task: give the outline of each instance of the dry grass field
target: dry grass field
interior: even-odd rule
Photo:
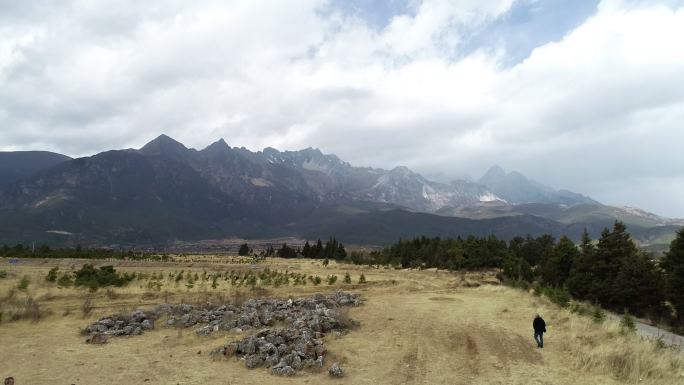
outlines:
[[[48,270],[58,265],[61,272],[76,269],[90,261],[67,260],[25,260],[15,267],[0,259],[0,270],[8,271],[8,277],[0,279],[0,310],[3,314],[0,330],[0,377],[13,375],[17,384],[331,384],[678,384],[684,383],[684,359],[681,354],[620,330],[616,323],[609,321],[599,324],[560,308],[541,297],[499,285],[493,273],[453,273],[432,270],[414,271],[361,267],[332,263],[324,267],[320,261],[269,259],[254,268],[304,273],[324,278],[321,284],[270,286],[257,290],[231,285],[231,281],[219,280],[216,289],[200,278],[190,289],[185,282],[168,278],[168,273],[181,271],[199,275],[250,269],[250,265],[221,257],[206,256],[166,262],[95,261],[96,265],[114,264],[117,271],[164,275],[161,286],[151,285],[149,279],[139,279],[122,288],[102,289],[92,293],[85,289],[63,288],[44,280]],[[254,296],[291,297],[330,292],[338,289],[360,294],[366,303],[349,310],[349,315],[361,325],[345,334],[325,336],[327,348],[326,364],[339,361],[346,375],[340,379],[329,377],[326,370],[319,372],[302,371],[293,377],[273,377],[266,368],[248,369],[236,358],[212,359],[208,353],[214,348],[244,336],[224,331],[200,338],[190,329],[165,328],[160,321],[157,328],[140,336],[111,338],[105,345],[89,345],[78,331],[99,317],[165,303],[228,302]],[[546,319],[548,326],[544,349],[537,349],[532,337],[531,321],[537,311]],[[328,286],[325,277],[334,274],[339,277],[336,283]],[[22,277],[28,277],[28,288],[18,290]],[[352,277],[352,284],[344,284],[342,278],[347,271]],[[88,299],[93,309],[84,314],[83,306]],[[361,272],[366,276],[367,284],[357,284]],[[28,296],[35,302],[27,309]],[[12,320],[19,314],[27,319]]]

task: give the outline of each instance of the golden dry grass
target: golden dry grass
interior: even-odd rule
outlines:
[[[174,262],[137,262],[97,261],[99,265],[114,263],[120,271],[164,274],[163,286],[158,290],[149,288],[146,281],[133,281],[128,287],[90,292],[79,289],[60,289],[44,280],[47,270],[59,264],[61,271],[79,267],[86,261],[29,261],[11,270],[3,263],[1,269],[10,270],[10,277],[0,280],[0,300],[13,290],[13,301],[32,297],[46,314],[39,320],[4,321],[0,325],[0,377],[13,375],[19,384],[298,384],[303,383],[388,384],[684,384],[684,362],[681,355],[635,336],[622,334],[615,323],[594,324],[590,318],[575,315],[531,294],[497,285],[492,273],[451,273],[433,270],[417,271],[382,269],[332,264],[325,268],[319,261],[274,259],[258,266],[322,276],[322,285],[268,287],[257,292],[232,286],[229,281],[219,280],[219,288],[212,289],[210,280],[199,282],[191,289],[166,278],[169,272],[183,270],[198,274],[250,269],[248,265],[226,263],[219,257],[205,256]],[[341,379],[330,379],[326,373],[303,372],[292,378],[274,377],[265,368],[249,370],[236,358],[213,360],[208,355],[209,350],[241,336],[227,333],[198,338],[191,330],[158,328],[141,336],[117,338],[102,346],[87,345],[78,330],[101,316],[165,302],[232,301],[255,295],[296,296],[339,289],[360,293],[366,301],[362,307],[349,309],[348,315],[361,325],[345,335],[328,335],[325,340],[329,351],[326,362],[340,361],[346,375]],[[531,319],[539,311],[549,323],[545,349],[537,349],[532,338]],[[26,291],[15,290],[18,282],[25,274],[31,281]],[[90,298],[93,310],[85,317],[81,310],[85,298]],[[331,273],[340,276],[335,286],[326,285],[324,278]],[[353,284],[341,283],[345,272],[350,272]],[[364,285],[355,284],[362,272],[369,282]],[[0,311],[7,313],[10,301],[0,302]]]

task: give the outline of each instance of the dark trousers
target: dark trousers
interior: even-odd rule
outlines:
[[[543,348],[543,332],[541,331],[535,331],[534,334],[534,338],[539,348]]]

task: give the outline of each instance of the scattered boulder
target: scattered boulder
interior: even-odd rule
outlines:
[[[328,371],[330,376],[340,378],[344,376],[344,374],[340,366],[339,367],[339,363],[335,362],[331,366]]]

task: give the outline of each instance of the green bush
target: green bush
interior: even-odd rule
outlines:
[[[622,331],[630,333],[636,332],[636,322],[633,316],[625,312],[620,321],[620,326],[622,330]]]
[[[364,284],[366,283],[366,279],[364,274],[362,273],[359,278],[359,279],[358,283],[360,284]]]
[[[246,279],[246,285],[253,289],[256,288],[257,282],[257,276],[250,273]]]
[[[30,282],[27,276],[23,276],[19,283],[17,288],[20,290],[26,290],[28,287]]]
[[[49,282],[56,282],[56,281],[58,277],[58,273],[57,275],[59,268],[57,267],[53,267],[55,268],[50,269],[45,279]]]
[[[57,285],[61,287],[69,287],[73,285],[73,281],[69,273],[63,273],[63,274],[57,281]]]
[[[346,284],[351,284],[351,277],[349,273],[347,272],[344,277],[343,282]]]
[[[598,306],[594,306],[594,310],[592,313],[592,320],[597,323],[601,323],[605,320],[606,316],[606,315],[602,308]]]
[[[544,294],[552,302],[562,307],[567,307],[569,304],[571,298],[569,293],[563,288],[544,287],[540,289],[542,294]]]
[[[530,283],[524,280],[520,279],[514,279],[512,280],[504,280],[505,284],[511,287],[521,289],[527,291],[528,291],[530,287]]]
[[[327,277],[327,281],[328,285],[332,285],[335,284],[338,278],[336,275],[330,275]]]
[[[92,264],[85,264],[81,269],[75,272],[74,282],[75,286],[79,287],[82,286],[94,291],[101,287],[112,286],[123,286],[135,279],[135,274],[130,275],[126,273],[122,275],[116,272],[113,266],[103,266],[98,269],[94,268]]]
[[[572,302],[570,305],[569,309],[571,313],[577,314],[581,316],[587,316],[591,313],[590,309],[586,306],[578,302]]]

